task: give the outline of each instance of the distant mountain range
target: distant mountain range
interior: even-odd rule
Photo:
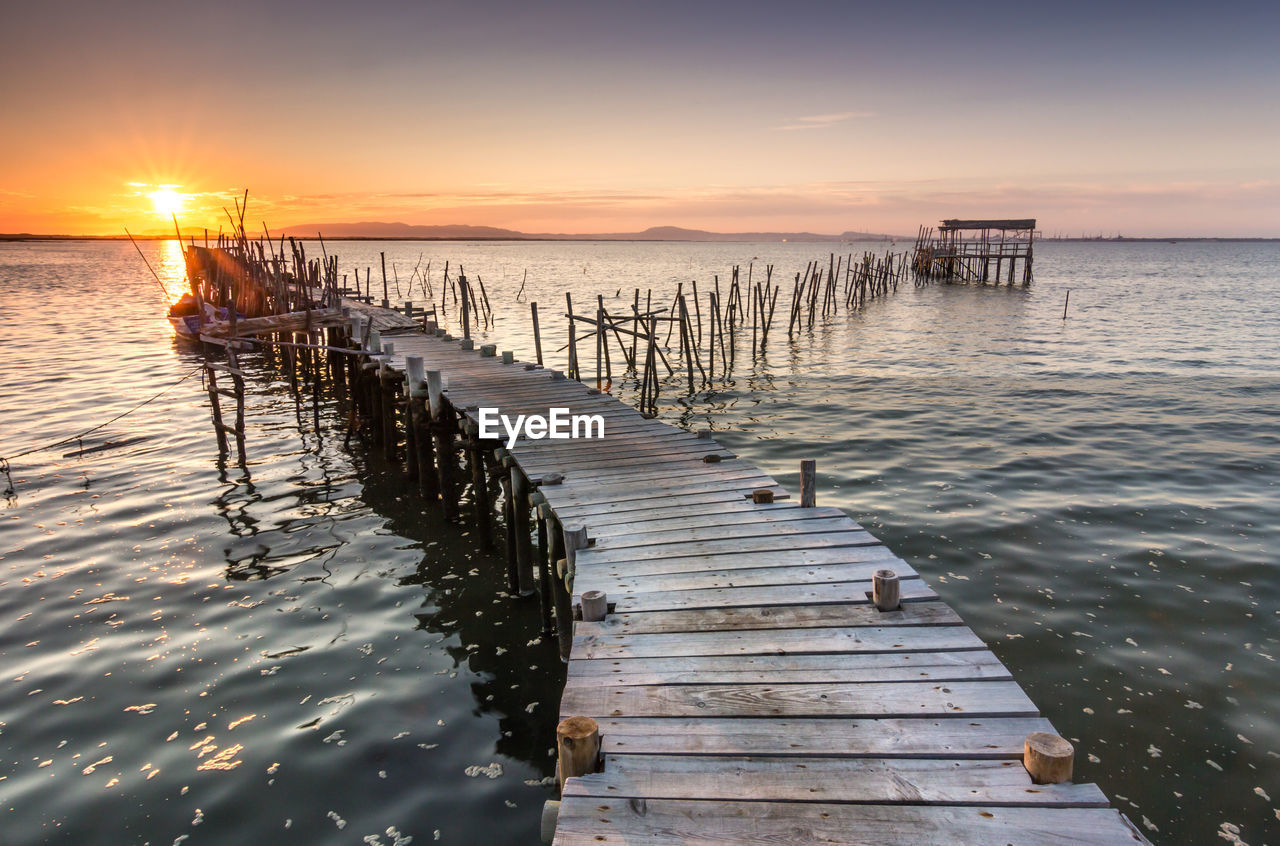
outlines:
[[[721,233],[670,226],[651,227],[641,232],[619,233],[527,233],[503,228],[463,225],[414,225],[397,222],[356,222],[298,225],[282,229],[283,234],[295,237],[315,237],[318,232],[327,238],[346,239],[501,240],[682,241],[715,242],[744,241],[753,242],[782,241],[825,242],[891,240],[903,237],[875,233],[849,232],[833,235],[804,232],[755,232]]]

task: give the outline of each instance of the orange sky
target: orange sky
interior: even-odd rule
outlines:
[[[6,127],[0,135],[0,232],[104,234],[169,231],[168,203],[151,198],[165,186],[177,193],[184,229],[218,228],[233,197],[248,187],[253,228],[368,220],[489,225],[535,232],[608,232],[672,225],[723,231],[914,232],[917,225],[952,216],[1037,217],[1046,233],[1280,235],[1280,119],[1270,107],[1280,70],[1269,34],[1280,30],[1271,5],[1210,14],[1167,4],[1122,14],[1104,5],[1045,9],[998,5],[943,32],[920,26],[928,11],[894,12],[842,3],[639,5],[442,3],[414,10],[390,3],[231,4],[177,14],[171,3],[75,4],[56,13],[32,4],[7,14],[0,40],[0,99]]]

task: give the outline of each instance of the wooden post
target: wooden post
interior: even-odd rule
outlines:
[[[214,368],[206,366],[207,383],[211,409],[211,413],[220,457],[225,457],[229,451],[226,436],[226,429],[222,418],[216,378]]]
[[[519,595],[525,597],[533,595],[535,591],[531,534],[529,495],[530,489],[528,477],[513,463],[510,471],[515,537],[515,546],[517,569],[517,584]]]
[[[769,489],[757,489],[752,492],[752,500],[754,504],[772,504],[774,501],[774,492]]]
[[[577,550],[588,548],[589,540],[586,526],[572,528],[566,527],[563,530],[567,567],[568,585],[571,591],[572,578],[575,572]]]
[[[555,625],[560,657],[563,662],[567,662],[571,651],[572,641],[572,615],[571,600],[564,580],[560,575],[562,565],[567,568],[563,538],[563,531],[550,505],[546,504],[542,506],[542,513],[548,527],[549,555],[549,574],[555,577],[551,579],[551,590],[555,615]]]
[[[417,381],[420,382],[424,371],[421,358],[416,356],[407,356],[406,361],[405,377],[400,389],[404,402],[405,461],[407,477],[410,481],[418,481],[420,477],[419,450],[417,444],[418,433],[414,424],[412,392],[411,384],[414,380],[415,369],[417,376]]]
[[[554,602],[552,593],[553,585],[554,563],[549,557],[548,538],[549,520],[546,515],[546,497],[539,491],[534,491],[529,498],[537,519],[537,580],[542,623],[542,634],[547,635],[554,633]]]
[[[598,306],[596,318],[596,330],[595,334],[596,342],[596,363],[595,370],[596,376],[595,380],[597,389],[602,388],[602,351],[604,338],[602,329],[603,319],[603,309]]]
[[[513,491],[513,474],[504,472],[499,474],[500,485],[504,494],[503,503],[503,511],[506,545],[505,543],[506,556],[507,590],[513,595],[520,595],[520,585],[517,547],[516,510]],[[505,457],[501,463],[506,464]]]
[[[454,469],[456,465],[454,438],[455,422],[445,404],[443,393],[441,372],[433,370],[427,370],[427,389],[433,436],[435,441],[435,453],[438,483],[443,511],[447,519],[456,519],[457,513],[456,491],[454,485]]]
[[[812,459],[801,460],[801,507],[814,507],[816,503],[816,461]]]
[[[566,315],[568,319],[567,367],[566,372],[567,377],[571,379],[578,379],[577,369],[576,328],[572,305],[571,293],[566,290]]]
[[[433,420],[439,418],[443,411],[442,377],[440,371],[430,370],[426,372],[427,393],[430,413]]]
[[[558,816],[561,804],[559,800],[546,800],[544,804],[541,815],[540,824],[540,838],[542,843],[549,844],[553,842],[558,822]]]
[[[1070,782],[1073,772],[1074,748],[1070,742],[1060,736],[1045,732],[1033,732],[1026,737],[1024,744],[1024,765],[1035,784],[1056,784]]]
[[[878,610],[884,612],[896,610],[900,607],[900,589],[899,578],[895,571],[888,569],[876,570],[873,576],[873,602]]]
[[[459,291],[461,298],[461,313],[463,332],[463,339],[470,340],[470,315],[468,297],[469,286],[463,273],[459,275]]]
[[[382,424],[382,416],[383,408],[380,395],[380,362],[369,359],[363,366],[363,373],[364,391],[366,408],[374,441],[380,444],[385,433]],[[287,353],[292,348],[286,348]]]
[[[400,392],[399,387],[402,380],[398,373],[384,362],[380,375],[380,397],[382,404],[383,443],[384,457],[389,461],[395,461],[398,446],[397,403]]]
[[[599,726],[595,719],[583,716],[574,716],[562,720],[556,728],[558,772],[558,786],[562,789],[567,779],[586,775],[597,771],[600,746]]]
[[[389,300],[387,282],[385,256],[385,252],[380,253],[381,262],[383,289],[382,308],[389,308]]]
[[[582,618],[584,622],[601,622],[607,617],[607,598],[604,592],[596,590],[590,590],[581,594],[581,604]]]
[[[536,360],[539,365],[543,365],[543,358],[539,326],[537,302],[531,302],[531,310],[536,356]]]
[[[408,407],[406,426],[413,431],[413,448],[416,453],[417,480],[421,494],[433,500],[439,491],[430,419],[427,406],[427,390],[421,357],[409,357],[406,364],[407,370]]]
[[[488,545],[489,531],[488,521],[490,509],[483,447],[479,439],[479,425],[473,421],[468,421],[466,425],[467,439],[466,443],[468,462],[470,468],[472,483],[472,497],[475,517],[477,525],[480,530],[482,542]]]

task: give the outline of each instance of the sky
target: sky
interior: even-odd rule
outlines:
[[[1151,3],[733,2],[332,2],[111,2],[5,2],[0,38],[0,233],[120,234],[171,231],[174,210],[185,230],[226,225],[233,198],[248,189],[252,228],[362,221],[486,225],[536,232],[625,232],[666,225],[722,231],[914,232],[945,217],[1036,217],[1045,235],[1280,236],[1280,3]]]

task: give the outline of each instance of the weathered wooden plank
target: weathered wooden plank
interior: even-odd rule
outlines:
[[[870,534],[855,526],[847,517],[841,516],[831,518],[806,520],[801,518],[768,522],[756,521],[697,527],[689,526],[624,535],[616,535],[611,525],[592,551],[599,555],[621,549],[631,550],[657,545],[682,549],[707,541],[735,541],[748,548],[767,549],[773,547],[756,545],[755,541],[776,539],[779,543],[805,546],[815,534],[823,536],[812,540],[824,546],[834,540],[854,535],[860,543],[879,543]],[[807,507],[798,511],[813,511]]]
[[[1023,717],[985,718],[850,719],[806,718],[664,718],[599,719],[603,754],[724,755],[782,756],[809,755],[844,757],[1009,758],[1021,760],[1026,736],[1035,731],[1057,733],[1048,719]]]
[[[925,651],[982,648],[985,644],[965,626],[887,626],[883,627],[862,627],[735,631],[731,632],[685,632],[668,634],[604,635],[574,636],[572,658],[610,658],[713,655]]]
[[[695,844],[699,846],[776,846],[780,844],[875,844],[913,846],[1087,846],[1143,842],[1112,809],[975,806],[854,805],[807,803],[602,799],[591,796],[573,796],[562,801],[554,846],[596,845],[600,843]]]
[[[724,587],[658,590],[643,592],[634,591],[618,594],[609,594],[610,601],[615,603],[617,613],[719,608],[777,606],[810,604],[870,602],[871,581],[833,581],[829,582],[811,579],[801,572],[794,575],[795,582]],[[920,578],[900,579],[901,601],[907,603],[938,598],[936,593]],[[575,586],[575,592],[591,589],[590,585],[598,582],[594,577],[583,577]],[[667,587],[668,578],[664,578],[661,584],[653,587]],[[822,572],[829,575],[830,567],[823,567]]]
[[[884,559],[860,562],[836,563],[816,565],[749,567],[742,569],[702,570],[695,566],[691,571],[664,574],[661,581],[633,575],[620,576],[606,572],[578,571],[573,585],[576,596],[587,590],[602,590],[610,597],[635,597],[641,601],[649,588],[664,588],[659,592],[669,596],[673,592],[720,588],[813,585],[824,582],[846,582],[869,581],[876,570],[888,562],[898,561],[886,551]],[[637,603],[628,602],[621,610],[638,611]],[[747,604],[730,600],[727,604]],[[801,587],[793,587],[798,595]]]
[[[943,759],[886,759],[709,757],[644,756],[608,756],[604,772],[571,779],[565,783],[564,796],[592,796],[615,799],[759,800],[774,801],[887,804],[1032,806],[1041,807],[1107,807],[1108,803],[1100,788],[1091,784],[1034,785],[1020,762],[1007,760]]]
[[[609,521],[601,528],[602,541],[607,541],[610,545],[640,535],[684,529],[696,529],[723,526],[742,526],[769,525],[838,518],[849,519],[838,509],[821,507],[803,508],[796,503],[778,503],[758,507],[745,498],[741,501],[716,507],[709,513],[700,513],[696,508],[667,512],[662,517],[647,512],[644,519]],[[849,520],[844,527],[864,530]]]
[[[591,504],[562,503],[555,507],[556,514],[563,520],[574,520],[590,522],[593,517],[603,526],[614,520],[665,519],[678,512],[693,513],[718,513],[715,509],[724,509],[726,513],[736,511],[741,504],[750,504],[750,490],[736,489],[724,491],[693,492],[669,496],[661,499],[608,501]],[[791,501],[784,499],[773,504],[752,506],[762,510],[793,505]],[[786,493],[775,485],[771,489],[781,494]]]
[[[1003,680],[947,682],[813,683],[730,685],[638,685],[611,687],[602,684],[566,688],[561,701],[561,716],[582,715],[594,717],[837,717],[852,718],[875,717],[897,718],[943,716],[1037,716],[1039,712],[1016,682]]]
[[[575,591],[603,589],[615,607],[604,623],[579,623],[562,710],[600,718],[607,772],[569,781],[556,842],[737,843],[876,842],[1140,842],[1092,785],[1034,787],[1019,762],[1023,739],[1032,731],[1053,731],[999,661],[906,565],[838,510],[750,505],[745,498],[755,487],[785,494],[776,481],[717,443],[644,417],[615,398],[539,369],[501,364],[449,341],[398,334],[391,366],[402,368],[404,355],[419,355],[446,375],[447,397],[470,418],[483,405],[510,414],[547,414],[552,407],[603,418],[605,439],[518,441],[511,453],[532,480],[559,473],[563,483],[542,488],[561,521],[586,527],[596,546],[578,552]],[[892,612],[877,612],[867,599],[871,572],[885,566],[899,572],[904,606]]]
[[[571,665],[565,688],[606,684],[610,686],[666,684],[728,684],[830,682],[954,681],[1011,678],[1008,669],[987,649],[945,652],[873,653],[825,655],[789,655],[707,656],[618,659],[575,660]]]
[[[574,492],[573,485],[588,486],[593,490],[611,490],[615,498],[626,498],[636,491],[640,480],[653,481],[658,488],[667,489],[673,486],[684,487],[700,482],[764,476],[760,470],[740,460],[728,459],[715,464],[703,463],[701,459],[681,458],[679,472],[668,467],[622,466],[617,468],[597,467],[564,472],[566,492]]]
[[[580,551],[578,559],[578,571],[585,576],[617,579],[617,587],[632,590],[651,588],[677,589],[677,581],[664,579],[659,582],[644,577],[661,574],[684,574],[709,577],[726,572],[778,568],[814,567],[813,578],[807,578],[801,570],[790,573],[796,583],[815,581],[846,581],[854,579],[870,579],[875,569],[891,565],[903,578],[916,575],[911,568],[882,546],[849,546],[824,549],[779,550],[771,552],[742,552],[708,556],[702,555],[638,556],[632,559],[600,561]],[[838,578],[829,573],[823,578],[816,568],[828,564],[854,564],[867,565],[855,575],[844,573]],[[736,583],[717,578],[715,584],[701,584],[702,587],[725,586]],[[735,584],[751,584],[744,580]],[[584,590],[575,584],[575,590]]]
[[[684,449],[656,450],[638,453],[624,447],[613,446],[600,442],[597,452],[565,458],[553,458],[543,461],[519,461],[521,466],[529,475],[556,472],[566,475],[591,471],[594,479],[629,478],[636,472],[649,472],[662,471],[668,474],[682,473],[688,468],[698,468],[705,464],[704,458],[709,455],[718,456],[723,461],[734,460],[734,453],[711,444],[694,451]]]
[[[661,429],[635,430],[614,430],[607,428],[604,438],[587,440],[581,439],[564,439],[519,440],[512,453],[523,462],[527,457],[540,460],[562,454],[572,454],[577,452],[598,450],[601,445],[613,446],[618,444],[632,446],[638,449],[654,449],[666,447],[718,447],[723,446],[709,439],[699,438],[682,430],[665,426]]]
[[[794,557],[803,553],[878,546],[880,542],[867,532],[850,528],[846,530],[828,530],[820,533],[780,536],[769,534],[753,537],[730,536],[711,540],[667,541],[655,544],[609,549],[602,546],[586,551],[582,557],[583,561],[596,565],[653,561],[675,557],[686,558],[696,557],[712,559],[723,556],[732,556],[744,553],[760,554],[773,553],[797,563]],[[715,566],[714,560],[709,560],[706,566]]]
[[[943,602],[907,602],[894,611],[882,612],[869,603],[813,606],[775,606],[636,613],[613,613],[601,622],[580,622],[574,632],[581,635],[636,634],[721,631],[823,627],[958,625],[962,623],[960,617]]]
[[[684,475],[688,479],[676,479],[666,483],[639,474],[633,479],[617,484],[599,484],[580,474],[566,473],[562,484],[545,488],[543,492],[558,514],[560,505],[584,505],[613,502],[625,498],[632,502],[648,502],[682,494],[703,494],[715,492],[730,492],[738,496],[747,496],[753,489],[765,488],[782,490],[772,478],[761,473],[743,470],[716,476],[689,473]]]

